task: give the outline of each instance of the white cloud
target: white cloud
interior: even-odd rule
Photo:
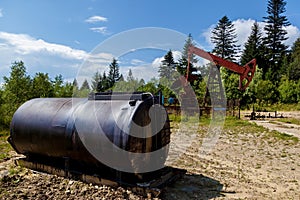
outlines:
[[[136,66],[137,65],[141,65],[145,64],[145,62],[141,60],[137,59],[132,59],[130,63],[132,63],[130,64]]]
[[[28,35],[24,34],[17,34],[4,32],[0,32],[0,40],[4,41],[4,45],[5,44],[11,47],[17,54],[24,55],[38,52],[42,52],[42,53],[55,55],[68,59],[74,59],[81,60],[87,57],[87,53],[85,51],[73,49],[70,47],[58,44],[50,43],[47,42],[41,39],[36,39]]]
[[[162,60],[163,62],[164,57],[158,57],[160,58],[155,58],[153,62],[152,61],[152,65],[153,67],[158,69],[161,64]]]
[[[0,9],[0,17],[3,17],[3,12],[1,8]]]
[[[155,58],[152,63],[152,66],[157,69],[158,69],[161,64],[161,63],[164,59],[164,56],[156,58]],[[175,62],[176,62],[181,58],[182,54],[180,51],[172,51],[173,57]]]
[[[285,28],[288,34],[287,33],[288,38],[285,43],[290,46],[294,45],[293,44],[297,39],[298,38],[300,37],[300,31],[298,27],[291,25],[287,27],[285,27]]]
[[[251,27],[252,27],[255,20],[251,19],[238,19],[232,22],[234,25],[236,30],[237,38],[237,44],[241,46],[242,49],[244,45],[248,38],[251,33]],[[289,39],[285,41],[285,44],[290,46],[300,35],[300,29],[296,27],[291,25],[287,27],[284,28],[287,30]],[[205,39],[208,45],[211,50],[214,46],[211,42],[212,31],[215,27],[217,25],[213,24],[207,29],[202,33],[202,35]],[[264,22],[258,22],[258,23],[263,33],[263,28],[265,24]]]
[[[250,19],[247,20],[243,19],[239,19],[237,20],[232,22],[236,30],[237,38],[236,37],[237,43],[237,45],[240,45],[240,47],[244,47],[243,46],[247,40],[251,33],[251,28],[255,22],[254,20]]]
[[[85,22],[90,23],[105,22],[109,21],[108,20],[106,17],[100,16],[91,16],[93,17],[89,17],[89,18],[85,20]]]
[[[4,76],[9,75],[9,67],[13,62],[22,60],[25,64],[26,67],[29,74],[33,76],[37,72],[41,72],[48,73],[52,77],[58,74],[62,74],[63,78],[69,78],[71,79],[75,77],[77,70],[81,64],[89,55],[88,53],[82,50],[74,49],[68,46],[57,44],[47,42],[41,39],[37,39],[25,34],[17,34],[4,32],[0,32],[0,80]]]
[[[89,29],[92,30],[94,32],[104,34],[104,35],[108,34],[107,29],[107,27],[93,27]]]

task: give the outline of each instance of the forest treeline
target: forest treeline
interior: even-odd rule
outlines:
[[[282,103],[287,104],[300,102],[300,38],[297,39],[291,47],[284,44],[287,39],[287,32],[285,27],[290,25],[286,16],[284,15],[286,3],[284,0],[268,0],[267,15],[264,19],[265,25],[261,28],[257,22],[253,24],[251,33],[243,47],[237,45],[237,37],[234,25],[227,16],[222,17],[212,31],[211,41],[214,45],[212,53],[225,59],[239,64],[244,65],[253,58],[257,58],[257,69],[253,80],[249,86],[245,91],[238,90],[239,80],[239,76],[221,67],[221,75],[227,99],[237,99],[241,100],[242,106],[250,106],[254,104],[261,106],[278,103]],[[147,82],[142,79],[134,77],[132,71],[135,68],[130,69],[125,76],[120,73],[118,60],[114,58],[108,66],[106,71],[102,72],[96,71],[91,81],[85,80],[80,86],[75,78],[72,83],[64,82],[63,76],[59,75],[51,79],[47,73],[38,72],[32,77],[27,74],[25,64],[21,61],[12,63],[9,76],[3,78],[4,82],[1,87],[0,92],[0,126],[8,126],[11,120],[13,114],[20,105],[29,99],[43,97],[87,97],[90,92],[101,92],[110,90],[130,92],[137,91],[145,91],[155,94],[159,91],[162,91],[165,97],[177,95],[169,88],[180,74],[185,76],[187,72],[188,56],[188,46],[194,43],[191,35],[189,35],[183,47],[181,56],[179,60],[174,60],[173,53],[171,48],[166,54],[160,64],[158,72],[160,77],[153,78]],[[206,83],[210,65],[199,66],[198,58],[193,54],[190,59],[190,65],[189,76],[194,78],[189,82],[193,88],[200,103],[206,93]]]

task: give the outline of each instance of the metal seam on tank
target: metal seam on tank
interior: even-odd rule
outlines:
[[[59,127],[66,128],[68,120],[67,121],[66,123],[62,124],[56,124],[54,123],[58,116],[59,117],[60,117],[59,113],[66,104],[71,102],[73,100],[71,99],[66,100],[68,101],[64,101],[62,105],[59,105],[61,106],[57,109],[55,114],[54,115],[54,116],[51,121],[51,126],[54,127]],[[71,112],[70,110],[66,112]]]

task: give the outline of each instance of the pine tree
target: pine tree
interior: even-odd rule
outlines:
[[[256,58],[258,66],[260,66],[261,58],[260,50],[262,47],[261,48],[262,42],[262,33],[257,22],[255,22],[252,27],[252,31],[246,43],[245,42],[244,50],[241,57],[241,65],[244,65],[250,61],[254,58]]]
[[[130,69],[129,68],[127,79],[128,82],[130,82],[135,80],[133,76],[132,70]]]
[[[213,29],[212,34],[211,40],[212,42],[215,46],[212,52],[224,59],[232,61],[235,61],[236,59],[237,54],[239,46],[237,44],[236,46],[237,39],[236,41],[237,36],[235,32],[235,28],[234,26],[227,16],[223,16],[219,21],[216,27]]]
[[[79,89],[78,83],[76,77],[73,81],[72,86],[73,84],[74,89],[80,90]]]
[[[195,66],[198,61],[196,58],[197,57],[193,54],[189,55],[188,50],[189,46],[193,45],[194,46],[195,46],[191,34],[189,34],[187,39],[183,48],[182,55],[178,62],[176,69],[181,75],[186,76],[187,74],[188,59],[190,61],[189,64],[189,71],[188,78],[189,76],[189,81],[191,81],[192,85],[195,85],[193,80],[195,80],[199,78],[201,78],[196,75],[192,76],[192,74],[196,74],[197,70],[198,71],[196,67]]]
[[[236,61],[237,54],[239,46],[236,45],[237,39],[236,41],[237,36],[235,32],[235,28],[234,26],[227,16],[223,16],[219,21],[216,27],[212,30],[212,34],[211,41],[215,46],[212,52],[218,56],[224,59],[232,61]],[[230,98],[239,98],[240,94],[235,85],[232,84],[232,80],[236,78],[232,71],[231,71],[226,68],[222,68],[221,72],[221,76],[223,80],[225,86],[226,96]],[[220,90],[222,89],[220,76],[216,72],[216,70],[211,69],[211,73],[209,78],[211,80],[210,77],[214,77],[214,81],[209,81],[208,85],[218,82]],[[224,102],[225,98],[222,91],[219,94],[220,98],[220,102]],[[219,70],[220,66],[217,66]],[[206,96],[207,98],[208,94],[207,92]]]
[[[191,45],[195,46],[195,42],[194,44],[192,36],[193,35],[189,34],[187,40],[186,39],[185,44],[183,48],[182,55],[182,59],[188,60],[189,57],[191,63],[196,63],[199,61],[195,58],[197,57],[193,54],[190,55],[190,59],[189,56],[188,50],[190,45],[191,47]]]
[[[292,47],[291,54],[291,61],[288,68],[288,76],[290,80],[292,80],[296,81],[300,80],[300,38],[298,38],[295,42]]]
[[[7,101],[7,103],[11,103],[17,105],[15,106],[19,106],[31,97],[31,90],[30,92],[32,82],[29,75],[27,75],[26,68],[23,62],[21,61],[19,62],[14,62],[11,67],[11,71],[9,77],[4,76],[4,93],[5,101]]]
[[[88,82],[87,79],[85,79],[80,89],[81,90],[90,90],[90,87]]]
[[[102,78],[100,73],[97,71],[94,75],[92,79],[92,83],[91,86],[93,91],[97,91],[98,85]]]
[[[32,92],[33,97],[37,98],[44,97],[52,97],[53,95],[53,89],[51,81],[47,73],[46,74],[39,72],[40,73],[36,73],[36,74],[32,81]]]
[[[109,86],[112,87],[113,87],[116,82],[119,81],[120,78],[119,67],[117,60],[114,57],[113,60],[109,66],[109,73],[107,79],[108,77],[109,82]]]
[[[175,62],[173,56],[173,54],[171,50],[170,49],[164,57],[164,60],[161,61],[161,65],[159,67],[159,77],[161,78],[165,78],[169,80],[171,80],[175,70]]]
[[[54,81],[52,81],[53,90],[55,98],[56,97],[61,97],[63,92],[63,78],[61,74],[57,75],[56,75],[54,79]]]
[[[106,72],[104,71],[101,79],[98,83],[97,88],[97,92],[104,92],[108,90],[108,89],[112,87],[110,87],[110,82],[107,77],[106,74]]]
[[[288,47],[283,42],[288,39],[287,32],[283,27],[290,25],[286,16],[282,15],[286,11],[285,8],[286,4],[285,0],[268,0],[268,4],[267,11],[268,16],[264,17],[266,25],[265,25],[264,29],[266,33],[266,37],[264,39],[264,43],[267,49],[265,53],[265,57],[269,62],[266,68],[263,72],[268,71],[268,78],[273,81],[277,82],[280,80],[280,76],[279,71],[282,66],[282,62],[285,55]]]
[[[23,62],[19,61],[20,62],[14,62],[11,67],[11,71],[9,77],[4,76],[4,81],[2,97],[1,114],[3,115],[1,121],[8,127],[12,118],[13,114],[21,104],[30,99],[32,96],[31,87],[32,89],[32,80],[31,80],[29,75],[27,75],[26,68]]]

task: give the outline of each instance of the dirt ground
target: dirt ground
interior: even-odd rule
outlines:
[[[257,124],[268,124],[267,129],[259,127],[256,129],[251,129],[241,126],[234,128],[224,129],[215,147],[211,153],[205,156],[199,156],[198,147],[194,145],[176,164],[176,166],[187,169],[190,176],[186,176],[183,180],[176,183],[174,187],[170,188],[166,193],[166,199],[260,199],[300,199],[300,142],[291,141],[287,138],[283,139],[275,137],[268,129],[275,130],[278,124],[274,123],[268,123],[261,120]],[[299,126],[287,124],[284,126],[279,122],[282,125],[280,130],[284,133],[293,132],[299,137]],[[300,116],[300,112],[295,112],[296,116]],[[206,184],[203,184],[203,179],[207,180]],[[289,113],[290,117],[295,115]],[[170,198],[167,195],[172,195]],[[182,191],[180,194],[178,190]]]
[[[194,139],[195,141],[185,149],[184,147],[185,140],[178,140],[175,146],[177,151],[181,152],[181,156],[167,162],[174,167],[186,169],[187,173],[184,177],[172,185],[168,186],[158,199],[164,199],[168,200],[175,199],[300,199],[300,142],[286,136],[281,139],[280,134],[270,131],[260,126],[248,125],[242,123],[239,125],[225,127],[212,151],[207,155],[203,155],[200,151],[203,138],[208,128],[207,126],[199,127],[198,134]],[[55,176],[36,172],[29,170],[14,167],[13,160],[18,156],[11,151],[11,158],[1,163],[0,164],[0,199],[144,199],[141,196],[134,194],[129,190],[122,188],[114,188],[87,184],[77,181],[70,180]],[[298,127],[293,125],[292,128],[286,124],[279,125],[287,130],[294,129],[298,130],[294,133],[299,133]],[[181,138],[178,127],[173,127],[173,137]],[[300,119],[300,112],[290,113],[284,114],[292,116]],[[270,128],[277,125],[276,121],[271,123]],[[261,125],[269,123],[260,121]],[[195,129],[198,127],[189,127]],[[172,153],[172,147],[169,152]]]

